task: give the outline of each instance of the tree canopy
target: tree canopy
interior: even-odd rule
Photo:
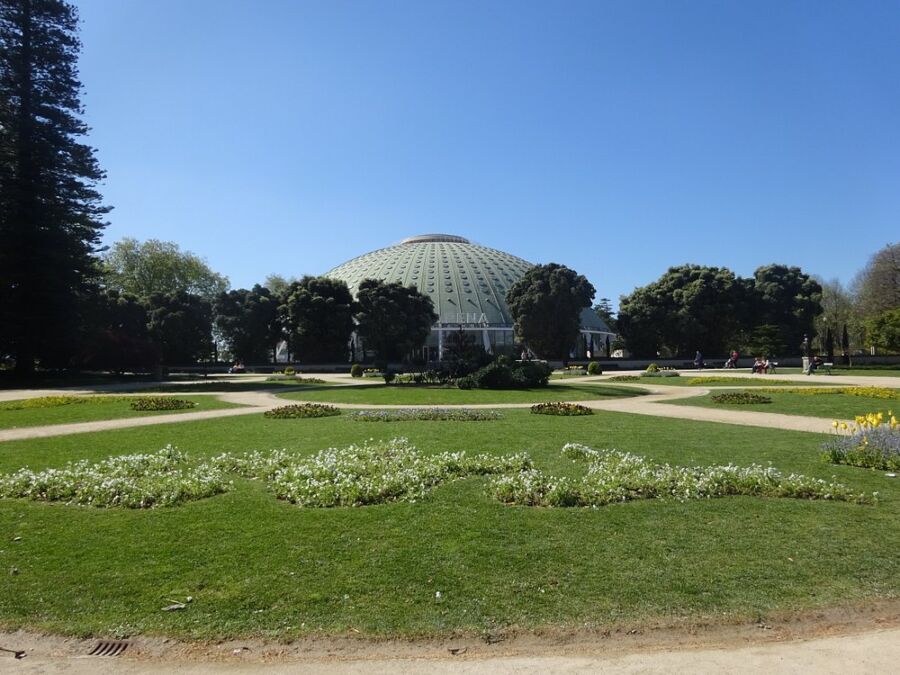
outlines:
[[[754,273],[753,288],[752,322],[757,325],[761,324],[774,325],[778,327],[790,353],[797,353],[805,335],[811,340],[815,334],[815,318],[822,313],[822,288],[817,281],[805,273],[798,267],[774,264],[758,268]]]
[[[860,314],[863,319],[873,317],[889,310],[900,308],[900,242],[886,246],[872,256],[866,265],[857,276],[853,284]]]
[[[354,301],[345,282],[327,277],[304,276],[300,281],[292,283],[286,292],[281,309],[282,322],[289,337],[292,352],[299,360],[309,363],[346,362],[349,354],[349,341],[353,328]]]
[[[358,333],[363,339],[366,347],[374,350],[380,363],[384,365],[391,361],[398,361],[415,349],[424,345],[432,326],[438,318],[430,298],[420,293],[413,287],[407,287],[397,282],[385,282],[373,279],[361,281],[357,295],[357,310],[355,315]]]
[[[551,263],[530,268],[521,279],[514,283],[507,292],[506,300],[515,323],[515,332],[518,338],[540,357],[548,359],[559,358],[566,360],[579,335],[581,311],[590,306],[596,291],[584,276],[562,265]]]
[[[690,356],[698,349],[709,355],[723,355],[734,349],[749,349],[756,353],[773,355],[797,352],[804,335],[815,336],[814,318],[821,312],[821,286],[798,268],[779,265],[760,266],[751,279],[740,278],[726,268],[684,265],[671,268],[658,280],[621,298],[618,319],[618,328],[630,351],[637,356],[656,356],[657,352],[674,356]]]
[[[211,357],[213,348],[212,337],[212,314],[210,302],[200,296],[182,292],[171,294],[153,294],[147,299],[148,311],[148,331],[152,340],[160,350],[163,363],[170,365],[192,364]]]
[[[113,244],[103,258],[105,280],[108,287],[146,299],[154,294],[166,294],[189,293],[203,297],[211,302],[228,289],[229,283],[227,278],[211,270],[203,259],[188,251],[182,251],[176,243],[152,239],[142,242],[132,238],[124,238]]]
[[[217,298],[214,307],[216,329],[233,357],[246,363],[259,363],[267,361],[270,351],[273,355],[281,336],[279,316],[279,301],[268,288],[256,285],[251,289],[237,289],[221,293]]]
[[[885,311],[867,320],[866,329],[870,343],[877,348],[892,353],[900,353],[900,308]]]
[[[619,330],[633,354],[654,357],[658,351],[673,354],[689,355],[699,350],[709,354],[724,354],[740,327],[746,300],[746,286],[727,268],[683,265],[671,268],[658,280],[621,299],[618,321]]]
[[[0,350],[15,354],[18,374],[27,375],[33,372],[35,357],[47,358],[79,328],[81,310],[97,273],[95,253],[108,208],[102,205],[96,186],[104,175],[95,158],[94,150],[79,141],[89,131],[82,119],[77,63],[80,47],[77,9],[62,0],[1,0],[0,5]]]

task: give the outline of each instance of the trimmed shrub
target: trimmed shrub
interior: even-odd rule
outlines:
[[[531,406],[531,413],[536,414],[563,416],[577,416],[592,415],[593,411],[589,408],[578,404],[563,402],[546,402]]]
[[[301,384],[324,384],[327,382],[321,378],[300,376],[301,375],[290,376],[275,375],[275,376],[266,378],[266,382],[282,382],[289,381]]]
[[[598,375],[602,374],[602,370],[599,363],[595,361],[591,361],[587,367],[587,371],[588,375]]]
[[[168,397],[142,397],[131,401],[130,406],[132,410],[139,411],[167,411],[188,409],[196,407],[197,403],[193,401]]]
[[[748,392],[728,392],[726,393],[718,394],[711,396],[711,400],[717,403],[742,405],[743,404],[768,404],[772,402],[770,397]]]
[[[363,375],[363,369],[361,365],[357,363],[351,365],[350,371],[350,375],[355,378],[361,378]]]
[[[608,382],[637,382],[641,380],[641,376],[631,375],[617,375],[609,378]]]
[[[264,416],[268,418],[279,419],[289,419],[312,418],[335,416],[340,415],[340,409],[330,405],[309,403],[278,407],[264,412]]]
[[[641,377],[646,378],[661,378],[676,377],[680,377],[680,373],[672,370],[661,370],[659,369],[655,371],[647,371],[642,373]]]
[[[500,357],[494,362],[463,378],[457,379],[457,386],[461,389],[520,389],[547,386],[552,370],[546,363],[533,361],[513,362],[505,357]]]

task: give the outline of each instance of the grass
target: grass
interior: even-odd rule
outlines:
[[[150,387],[136,387],[132,389],[124,389],[118,390],[136,393],[149,392],[163,392],[168,393],[189,392],[238,392],[268,390],[276,390],[286,388],[317,387],[331,386],[330,381],[322,384],[305,384],[286,377],[283,379],[262,381],[262,380],[243,382],[224,382],[213,380],[174,385],[162,384]]]
[[[765,395],[773,400],[770,404],[745,404],[737,405],[714,402],[711,398],[712,394],[693,398],[667,401],[672,404],[744,411],[756,411],[794,415],[812,416],[833,419],[850,419],[873,411],[900,410],[900,400],[896,399],[892,400],[872,397],[863,397],[844,394],[827,394],[807,395],[792,393],[765,392]]]
[[[471,478],[441,487],[421,503],[338,509],[302,509],[274,499],[260,484],[239,479],[233,492],[178,507],[150,511],[106,510],[12,500],[0,501],[0,628],[43,630],[82,635],[162,634],[188,638],[259,636],[285,639],[310,633],[412,636],[496,632],[511,626],[534,628],[551,625],[569,628],[695,617],[756,618],[772,611],[811,608],[897,596],[900,586],[900,483],[877,472],[824,464],[818,457],[823,436],[601,412],[573,419],[532,415],[526,410],[508,410],[503,418],[482,426],[443,422],[398,422],[376,428],[341,417],[305,420],[267,420],[261,415],[0,443],[0,471],[58,466],[69,460],[156,450],[171,442],[198,456],[284,447],[303,454],[368,438],[405,435],[423,451],[529,452],[540,469],[571,476],[583,470],[559,453],[566,440],[621,449],[678,465],[771,462],[779,469],[839,480],[860,491],[881,491],[879,506],[738,497],[697,502],[641,501],[593,510],[507,507],[485,496],[485,479]],[[195,599],[183,612],[162,612],[160,608],[189,595]]]
[[[589,400],[641,395],[646,393],[635,388],[589,384],[550,384],[546,387],[518,390],[463,390],[453,387],[428,386],[386,385],[381,384],[355,387],[334,387],[327,389],[308,388],[302,391],[284,393],[280,397],[305,401],[321,401],[341,403],[423,405],[481,404],[504,403],[526,403],[550,401]]]
[[[100,397],[87,403],[73,404],[47,408],[29,408],[17,410],[3,409],[13,401],[0,403],[0,429],[7,429],[58,424],[74,423],[169,414],[175,413],[238,407],[234,404],[223,402],[211,396],[196,396],[182,397],[176,394],[175,397],[188,399],[197,403],[195,407],[183,410],[144,412],[131,410],[130,401],[121,397],[110,397],[110,401]]]

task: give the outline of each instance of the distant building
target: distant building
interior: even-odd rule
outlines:
[[[513,328],[514,322],[505,300],[508,289],[534,265],[516,256],[472,243],[463,237],[443,234],[431,234],[406,238],[398,244],[364,254],[332,269],[324,276],[344,280],[355,298],[361,281],[371,278],[416,287],[419,292],[431,298],[439,318],[433,327],[423,355],[427,360],[441,360],[450,334],[461,330],[474,336],[488,352],[518,354],[519,346],[515,339]],[[614,341],[615,336],[595,312],[588,308],[581,313],[581,337],[573,347],[572,356],[578,358],[604,353],[607,337]],[[362,347],[354,337],[354,360],[363,358]]]

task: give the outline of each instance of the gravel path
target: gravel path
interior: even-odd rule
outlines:
[[[831,420],[825,418],[747,411],[668,405],[666,401],[706,395],[710,392],[709,388],[669,386],[638,383],[618,385],[649,391],[649,396],[578,402],[597,410],[670,418],[819,433],[827,433],[831,428]],[[302,402],[279,399],[270,391],[224,392],[209,391],[202,394],[216,396],[224,401],[239,404],[246,407],[143,417],[0,430],[0,442],[193,421],[260,413],[277,406]],[[823,385],[900,387],[900,378],[863,376],[815,376]],[[99,389],[20,390],[0,392],[0,401],[58,394],[89,394],[98,393]],[[336,407],[347,409],[376,409],[431,408],[435,405],[386,405],[334,403]],[[438,407],[496,409],[530,407],[529,403],[499,403],[491,404],[443,405]],[[353,379],[345,375],[333,375],[327,378],[330,382],[351,386],[365,386],[373,383]],[[603,383],[613,375],[578,378],[579,383]],[[101,391],[109,393],[127,388],[134,389],[134,384],[105,386]],[[777,378],[809,383],[809,376],[785,375]],[[764,376],[745,373],[726,373],[730,377],[757,379]],[[230,379],[221,381],[262,382],[264,378],[251,376],[240,379]],[[171,394],[178,394],[178,384],[173,383]],[[284,393],[292,389],[286,387],[277,393]],[[159,383],[147,383],[155,388]]]

